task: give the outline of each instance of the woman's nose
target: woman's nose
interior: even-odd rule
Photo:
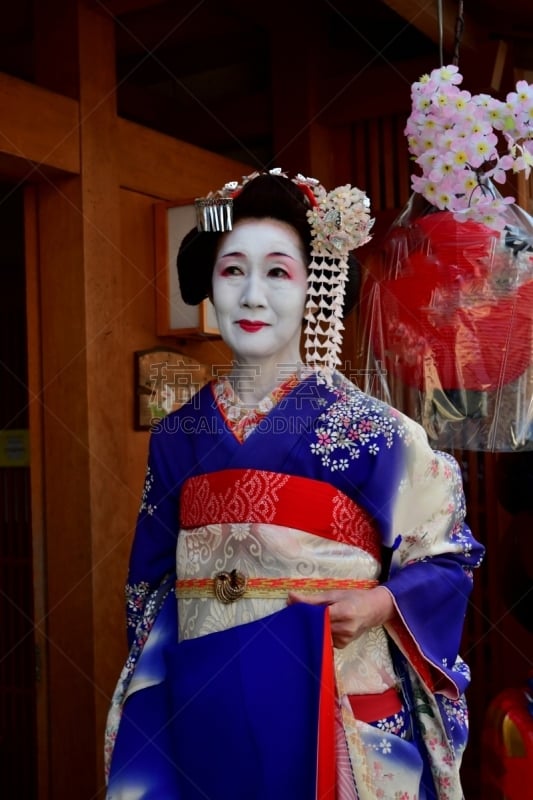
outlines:
[[[252,273],[247,276],[241,297],[241,306],[250,307],[264,307],[266,304],[264,289],[263,284],[260,277]]]

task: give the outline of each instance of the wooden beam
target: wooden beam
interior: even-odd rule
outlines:
[[[38,179],[42,166],[60,170],[65,173],[79,174],[80,168],[79,135],[78,126],[79,107],[76,101],[5,74],[0,73],[0,108],[2,108],[2,123],[0,133],[0,153],[17,160],[22,168],[26,165],[26,176],[28,180]]]
[[[250,164],[225,158],[192,145],[122,119],[117,120],[117,142],[119,179],[122,187],[146,194],[150,194],[159,199],[168,200],[189,199],[248,173],[252,171]]]
[[[305,15],[301,13],[301,4],[287,5],[284,11],[284,24],[275,27],[272,33],[271,63],[272,73],[272,107],[274,158],[272,166],[280,166],[289,171],[318,176],[327,186],[331,183],[334,155],[331,150],[327,128],[323,123],[323,117],[317,89],[321,63],[316,54],[327,53],[327,32],[322,24],[317,4],[307,3]],[[294,47],[294,31],[305,44],[302,48]]]
[[[509,48],[507,42],[503,41],[499,41],[498,43],[496,56],[492,70],[491,87],[496,91],[500,91],[502,83],[502,78],[506,61],[508,57],[508,52]]]

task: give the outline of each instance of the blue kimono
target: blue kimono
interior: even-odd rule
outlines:
[[[244,413],[227,380],[213,381],[179,410],[157,423],[151,434],[149,460],[127,583],[129,654],[109,712],[106,752],[109,775],[107,800],[133,798],[242,800],[383,798],[460,800],[459,768],[467,736],[467,712],[463,697],[470,675],[458,652],[474,568],[480,564],[484,552],[465,524],[464,498],[458,464],[448,455],[432,451],[421,427],[401,413],[361,392],[338,373],[328,386],[312,374]],[[332,647],[327,608],[304,603],[287,606],[287,592],[370,587],[379,583],[391,593],[396,611],[390,623],[368,631],[340,651]],[[218,592],[220,581],[239,582],[237,599],[227,602]]]

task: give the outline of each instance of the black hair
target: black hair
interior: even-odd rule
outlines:
[[[297,232],[311,263],[311,232],[307,217],[307,212],[311,206],[307,197],[297,185],[284,176],[264,173],[249,181],[233,201],[233,220],[234,224],[243,219],[259,219],[270,218],[284,222],[292,226]],[[195,227],[185,235],[181,243],[177,257],[177,266],[180,290],[184,302],[190,305],[197,305],[211,294],[212,275],[218,247],[223,233],[198,231]],[[346,317],[358,301],[360,282],[360,265],[351,253],[348,259],[348,276],[344,301],[343,316]]]

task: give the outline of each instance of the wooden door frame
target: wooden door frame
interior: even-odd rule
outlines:
[[[31,439],[30,489],[31,499],[32,553],[33,562],[34,636],[36,659],[36,739],[38,800],[48,800],[49,768],[48,701],[47,679],[48,673],[46,631],[46,575],[44,511],[43,426],[41,399],[42,380],[40,290],[39,274],[37,196],[36,187],[29,185],[24,188],[24,225],[26,280],[26,302],[28,369],[28,410]]]

